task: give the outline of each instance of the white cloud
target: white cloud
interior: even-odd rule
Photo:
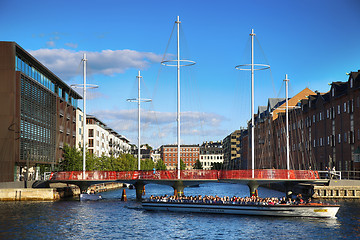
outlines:
[[[47,43],[46,41],[46,46],[49,47],[54,47],[55,46],[55,42],[53,41],[48,41]]]
[[[65,43],[65,45],[71,48],[72,48],[76,49],[78,46],[78,44],[74,43]]]
[[[158,143],[163,144],[172,144],[177,131],[176,122],[176,113],[170,112],[159,112],[142,110],[141,115],[141,126],[143,133],[143,140],[156,147]],[[214,137],[217,139],[222,139],[227,133],[227,131],[223,130],[221,124],[228,119],[215,113],[185,112],[181,114],[181,131],[183,142],[193,137],[199,136]],[[136,141],[137,135],[137,109],[133,109],[131,110],[102,110],[92,113],[102,121],[119,133],[126,136],[130,139]]]
[[[122,73],[131,68],[143,69],[155,62],[160,62],[163,56],[148,52],[140,52],[133,50],[126,49],[124,50],[103,50],[100,52],[94,52],[76,51],[64,49],[40,49],[38,50],[29,50],[30,53],[47,67],[61,78],[65,80],[69,80],[79,74],[78,68],[81,63],[81,59],[83,58],[83,54],[86,53],[88,66],[88,75],[94,74],[113,75],[117,73]],[[50,43],[55,44],[52,40],[47,43]]]

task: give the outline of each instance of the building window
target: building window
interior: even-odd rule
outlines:
[[[346,112],[346,102],[344,102],[344,110],[342,111]]]
[[[88,132],[89,136],[87,137],[94,137],[94,129],[89,129]]]
[[[93,147],[94,146],[93,143],[93,139],[89,139],[88,142],[89,147]]]
[[[350,78],[350,88],[353,88],[353,78]]]
[[[341,134],[338,134],[338,143],[341,143]]]
[[[341,108],[339,104],[338,106],[338,114],[342,113],[341,112]]]

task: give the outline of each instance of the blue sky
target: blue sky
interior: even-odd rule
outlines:
[[[141,69],[142,81],[142,98],[152,98],[154,102],[142,104],[142,142],[157,147],[163,144],[176,143],[176,69],[159,65],[164,55],[176,17],[181,16],[181,56],[197,62],[195,66],[183,68],[181,74],[182,144],[200,144],[204,141],[221,140],[233,131],[245,126],[250,117],[250,73],[234,70],[236,65],[249,63],[250,55],[249,33],[253,27],[256,34],[255,51],[255,62],[271,64],[271,71],[255,72],[255,105],[266,105],[269,97],[284,97],[283,78],[288,73],[290,81],[290,97],[307,87],[324,92],[329,90],[328,82],[347,80],[346,72],[360,70],[360,30],[360,0],[276,1],[187,1],[132,1],[128,0],[108,1],[32,1],[0,0],[1,41],[14,41],[32,54],[52,71],[69,84],[81,83],[81,58],[83,53],[88,53],[88,82],[99,85],[98,89],[90,91],[87,109],[108,125],[129,138],[133,143],[137,142],[136,104],[126,102],[126,98],[137,98],[136,76]],[[166,59],[171,59],[176,52],[174,34],[170,41]]]

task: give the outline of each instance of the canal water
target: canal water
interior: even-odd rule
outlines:
[[[122,189],[102,193],[104,200],[93,202],[81,202],[77,200],[72,200],[56,202],[0,202],[0,239],[288,239],[360,239],[360,201],[351,200],[338,202],[341,206],[336,219],[284,218],[226,215],[156,212],[148,212],[143,210],[140,203],[135,202],[135,190],[126,189],[129,202],[120,202]],[[192,195],[247,196],[249,192],[247,185],[210,183],[191,188],[185,188],[185,195]],[[146,186],[146,196],[172,194],[174,190],[170,187],[150,184]],[[272,196],[283,197],[283,193],[263,188],[259,188],[259,197]]]

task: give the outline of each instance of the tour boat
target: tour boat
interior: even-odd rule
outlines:
[[[102,196],[97,194],[93,194],[83,193],[84,194],[80,194],[80,201],[92,201],[101,200],[102,198]]]
[[[150,211],[162,211],[179,212],[202,213],[228,214],[243,215],[267,216],[282,217],[303,217],[326,218],[335,218],[340,206],[338,205],[330,205],[319,203],[314,203],[294,205],[293,204],[261,205],[246,204],[206,203],[180,202],[168,202],[144,200],[142,203],[143,209]]]

